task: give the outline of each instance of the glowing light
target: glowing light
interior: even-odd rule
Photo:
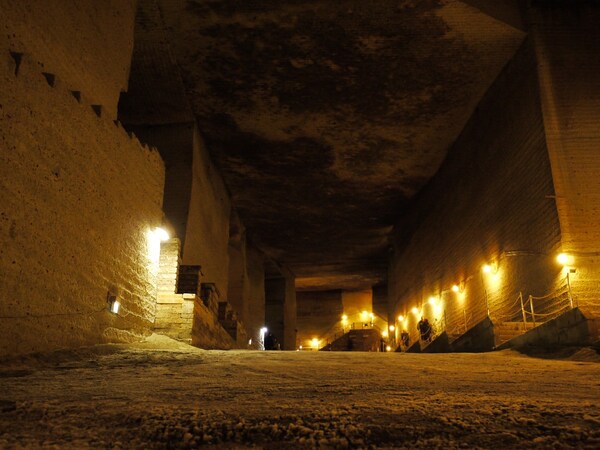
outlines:
[[[342,321],[347,321],[348,319],[348,317],[345,313],[342,317]]]
[[[391,332],[395,331],[395,326],[393,325],[389,325],[389,329]]]
[[[313,347],[317,349],[318,349],[319,343],[319,339],[317,338],[313,338],[311,342]]]
[[[148,248],[148,255],[149,259],[153,266],[153,270],[157,272],[158,268],[157,266],[160,256],[160,246],[161,242],[169,239],[169,234],[162,228],[158,227],[147,232]]]
[[[564,266],[568,266],[573,264],[574,262],[574,257],[571,255],[564,253],[560,253],[557,257],[556,259],[558,263]]]
[[[403,322],[405,319],[403,315],[399,315],[398,317],[398,321],[401,322]]]
[[[120,307],[120,302],[117,300],[115,300],[111,302],[109,308],[111,313],[118,314]]]
[[[494,274],[498,271],[498,267],[496,263],[492,263],[494,264],[484,264],[482,267],[482,271],[487,274],[491,274],[494,273]]]
[[[435,306],[437,303],[437,298],[433,296],[431,296],[428,301],[429,304],[433,306]]]
[[[388,330],[383,330],[381,334],[381,335],[383,338],[387,338],[389,335],[387,331]]]
[[[248,342],[248,345],[252,345],[252,338],[250,338]]]
[[[369,316],[371,319],[374,319],[374,314],[372,313],[370,313]]]
[[[368,312],[366,311],[362,311],[361,316],[364,320],[365,319],[368,317]]]
[[[260,329],[260,333],[263,337],[267,332],[268,331],[267,327],[263,327]]]
[[[455,284],[456,285],[453,285],[451,289],[452,289],[453,292],[458,293],[460,290],[459,286]]]
[[[419,313],[419,309],[417,307],[413,307],[411,311],[413,314],[418,315]]]
[[[389,346],[386,346],[386,350],[387,352],[391,351],[391,346],[387,345]]]
[[[158,227],[154,229],[154,233],[156,236],[160,241],[166,241],[170,239],[169,233],[165,230],[165,229]]]
[[[443,310],[441,305],[435,305],[434,310],[434,315],[436,316],[440,316]]]

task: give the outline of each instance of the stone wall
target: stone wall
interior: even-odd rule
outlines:
[[[531,43],[527,40],[484,97],[466,127],[451,149],[439,172],[416,198],[397,227],[389,276],[390,300],[395,318],[402,315],[405,321],[396,324],[398,330],[406,328],[415,340],[417,319],[422,314],[452,333],[460,333],[486,317],[487,310],[500,321],[511,319],[504,316],[515,309],[519,313],[518,293],[540,295],[552,292],[564,277],[554,259],[560,244],[560,232],[540,104],[535,61]],[[484,274],[481,269],[486,262],[492,266],[492,273]],[[457,285],[458,293],[452,290],[452,285]]]
[[[247,302],[247,316],[244,320],[248,331],[249,338],[252,338],[253,344],[253,348],[258,348],[258,343],[260,340],[260,330],[265,324],[265,282],[264,255],[259,251],[250,246],[247,250],[246,255],[246,260],[247,272],[249,283],[249,296]]]
[[[330,291],[301,291],[297,292],[297,312],[298,344],[306,348],[312,347],[312,338],[323,338],[332,331],[336,331],[341,334],[341,320],[343,313],[342,295],[340,290],[334,290]]]
[[[127,90],[131,55],[133,47],[133,40],[136,0],[80,0],[76,2],[37,0],[18,1],[0,0],[0,9],[2,20],[0,27],[1,35],[8,37],[11,50],[27,54],[33,59],[43,63],[43,71],[57,74],[69,89],[85,93],[89,103],[102,105],[108,117],[115,119],[120,92]]]
[[[90,101],[109,101],[123,85],[116,81],[109,94],[82,91],[73,94],[74,84],[63,81],[61,73],[49,74],[50,67],[63,67],[60,60],[37,60],[30,54],[27,40],[22,41],[23,47],[14,48],[3,31],[0,43],[0,295],[0,354],[12,354],[135,339],[148,332],[154,317],[156,293],[156,240],[151,233],[154,227],[161,225],[164,166],[158,152],[146,148],[128,134],[99,108],[92,109]],[[94,52],[90,50],[90,65],[75,57],[69,60],[75,72],[95,73],[97,64],[103,65],[103,53],[94,61]],[[108,292],[116,295],[122,306],[118,315],[111,314],[107,307]],[[81,33],[79,42],[71,37],[77,46],[93,38]],[[32,53],[46,56],[39,48],[32,44]],[[121,56],[112,63],[127,59],[126,45]],[[2,2],[3,15],[7,10],[6,2]],[[53,8],[40,7],[40,13]],[[43,38],[54,39],[51,32]]]
[[[295,283],[293,274],[284,268],[279,267],[278,274],[267,274],[265,280],[265,322],[268,329],[275,337],[281,345],[282,350],[296,350],[297,330],[296,315],[297,313]]]
[[[231,208],[230,198],[221,177],[211,161],[197,128],[195,128],[193,143],[193,172],[191,198],[188,217],[186,239],[183,247],[182,262],[187,265],[201,265],[205,280],[214,283],[223,295],[228,291],[228,257],[229,227]]]
[[[265,312],[264,255],[247,241],[244,228],[237,215],[233,212],[231,219],[229,238],[229,270],[227,300],[245,325],[246,333],[252,340],[252,348],[258,348],[260,340],[260,329],[265,326]]]
[[[544,121],[556,193],[556,200],[562,233],[561,246],[563,251],[572,254],[577,272],[571,275],[574,297],[584,311],[596,317],[600,317],[600,185],[598,178],[600,171],[600,127],[598,121],[600,110],[600,62],[598,44],[600,40],[600,5],[593,2],[561,5],[556,2],[543,3],[537,2],[530,15],[537,59]]]

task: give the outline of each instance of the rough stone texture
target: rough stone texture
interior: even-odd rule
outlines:
[[[315,449],[460,449],[598,449],[600,442],[600,363],[600,354],[585,348],[563,360],[529,358],[512,351],[477,354],[415,354],[381,353],[204,351],[154,335],[149,341],[133,345],[107,346],[39,357],[32,360],[3,362],[0,371],[0,447],[8,449],[71,448],[119,448],[156,450],[173,449]]]
[[[182,263],[186,265],[200,265],[206,282],[215,283],[219,291],[226,294],[228,286],[228,263],[229,219],[231,208],[229,196],[220,176],[212,164],[194,124],[185,123],[160,126],[129,126],[141,140],[157,147],[165,159],[166,169],[165,198],[165,215],[183,244]]]
[[[55,77],[51,86],[48,78],[42,75],[48,66],[25,55],[18,68],[8,50],[14,50],[3,34],[0,40],[0,208],[0,354],[10,354],[133,339],[149,332],[155,309],[157,262],[150,259],[157,243],[150,242],[149,232],[161,223],[164,168],[158,152],[146,148],[106,117],[99,117],[85,100],[89,96],[84,92],[80,103],[71,93],[59,77]],[[115,294],[122,305],[119,315],[108,313],[107,292]]]
[[[7,36],[11,50],[26,53],[36,60],[42,63],[44,71],[58,75],[69,89],[85,93],[91,104],[101,105],[108,116],[112,119],[116,118],[120,91],[128,90],[129,69],[133,46],[133,27],[135,16],[136,0],[80,0],[76,2],[36,0],[19,1],[11,0],[0,0],[0,14],[2,18],[0,29],[2,36]]]
[[[296,314],[297,309],[296,302],[296,294],[293,275],[284,269],[280,271],[278,276],[267,274],[265,280],[265,319],[268,330],[273,334],[281,345],[282,350],[296,350],[297,333]]]
[[[191,200],[193,173],[193,134],[194,127],[193,123],[170,124],[159,126],[132,126],[124,121],[124,126],[138,137],[141,141],[158,149],[165,163],[165,183],[163,209],[166,219],[170,227],[170,233],[175,236],[185,245]]]
[[[245,325],[245,332],[252,340],[254,348],[258,345],[260,338],[260,329],[265,325],[265,312],[264,305],[265,301],[264,272],[264,255],[253,247],[247,240],[244,228],[235,212],[231,217],[229,240],[229,270],[227,299]]]
[[[430,342],[420,342],[421,348],[421,353],[445,353],[450,351],[450,345],[448,335],[445,331],[438,335]]]
[[[248,314],[244,319],[248,334],[252,341],[252,347],[257,349],[260,339],[260,329],[265,326],[265,284],[264,255],[256,249],[249,247],[246,253],[246,266],[250,289],[249,290],[249,296],[247,300],[247,308]]]
[[[205,349],[230,349],[239,348],[238,344],[220,324],[217,317],[213,311],[205,306],[201,301],[194,301],[193,317],[192,340],[191,342],[193,346]]]
[[[505,321],[509,313],[520,312],[518,293],[544,295],[554,290],[565,276],[554,260],[560,241],[560,232],[538,94],[535,60],[530,42],[526,41],[518,53],[489,90],[461,135],[450,151],[447,159],[436,176],[416,198],[407,215],[410,219],[399,222],[390,272],[390,297],[396,306],[394,316],[403,315],[408,321],[402,324],[416,339],[416,320],[424,314],[439,330],[445,328],[451,335],[474,325],[486,316],[488,307],[494,320]],[[498,268],[497,274],[482,274],[481,266],[494,261]],[[436,296],[437,307],[428,304],[429,296]],[[462,292],[455,293],[450,288],[458,284]],[[413,307],[420,309],[415,315],[410,311]]]
[[[574,4],[537,4],[530,14],[537,58],[546,136],[555,184],[556,200],[562,233],[561,242],[563,251],[574,254],[577,273],[573,275],[572,288],[580,306],[595,316],[600,318],[600,184],[597,179],[600,168],[600,128],[597,123],[600,112],[600,60],[598,56],[600,37],[600,5],[582,2]]]
[[[341,323],[341,319],[343,314],[342,293],[338,290],[331,291],[301,291],[297,293],[297,321],[298,333],[297,344],[307,348],[312,347],[312,339],[316,338],[320,339],[328,336],[331,331],[342,334]]]
[[[477,324],[455,339],[451,339],[450,343],[452,352],[476,352],[489,351],[493,349],[495,345],[494,325],[490,319],[487,316],[485,319]]]
[[[148,123],[159,120],[157,111],[164,111],[166,121],[180,121],[187,115],[185,103],[168,100],[181,98],[182,85],[210,151],[232,194],[232,200],[257,247],[295,272],[299,289],[368,288],[385,278],[388,236],[402,207],[437,170],[450,143],[456,138],[481,96],[522,39],[522,33],[456,0],[396,1],[387,0],[369,4],[358,0],[318,3],[306,1],[254,2],[175,0],[141,0],[137,23],[134,62],[139,60],[142,74],[133,84],[127,105],[145,105],[132,120]]]
[[[557,318],[542,324],[530,330],[525,333],[510,340],[499,346],[498,349],[515,348],[519,349],[528,347],[549,348],[555,348],[563,346],[585,346],[594,343],[598,337],[593,323],[591,329],[589,321],[577,307],[563,314]]]

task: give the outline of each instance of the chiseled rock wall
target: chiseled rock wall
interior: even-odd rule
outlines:
[[[82,90],[80,101],[71,93],[72,85],[64,82],[59,72],[55,77],[42,75],[54,64],[32,58],[26,48],[18,66],[11,45],[3,33],[0,42],[0,325],[0,354],[12,354],[135,339],[149,332],[155,311],[157,261],[151,260],[149,233],[155,226],[161,226],[164,167],[158,152],[143,146],[105,114],[98,115],[91,107],[87,91]],[[107,310],[107,292],[116,294],[123,307],[117,316]],[[93,65],[81,69],[96,70]],[[77,33],[70,37],[77,41]]]
[[[560,231],[540,103],[535,57],[530,41],[526,41],[489,90],[453,147],[438,174],[417,197],[398,227],[390,271],[390,297],[396,321],[400,314],[409,319],[397,325],[397,329],[406,328],[416,339],[416,322],[421,314],[440,323],[446,319],[449,335],[463,332],[484,318],[488,305],[493,319],[508,320],[502,316],[510,310],[520,312],[520,305],[516,304],[519,292],[540,296],[553,291],[565,278],[554,258],[560,246]],[[496,263],[497,274],[485,274],[481,271],[483,263]],[[458,284],[462,292],[453,292],[451,287]],[[437,297],[436,304],[429,304],[429,296]]]
[[[598,177],[600,170],[600,128],[597,123],[600,112],[600,60],[598,54],[600,7],[596,2],[578,2],[574,4],[561,4],[557,2],[539,2],[532,10],[531,19],[537,60],[545,127],[556,192],[556,199],[562,234],[562,250],[575,256],[574,265],[577,272],[571,276],[574,296],[581,309],[589,315],[600,318],[600,184]]]
[[[137,0],[79,0],[75,2],[37,0],[18,1],[0,0],[0,34],[8,37],[12,50],[26,53],[36,60],[42,62],[44,71],[59,74],[61,78],[70,89],[84,92],[92,104],[102,105],[110,118],[116,118],[120,92],[127,90],[131,56],[133,48],[133,34]]]

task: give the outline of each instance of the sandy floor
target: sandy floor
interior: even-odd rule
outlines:
[[[593,350],[583,349],[574,360],[537,359],[510,352],[436,355],[363,353],[204,351],[155,336],[146,343],[127,346],[107,346],[3,362],[0,368],[0,448],[193,448],[203,444],[210,448],[437,448],[600,448],[600,364],[580,359],[598,360]]]

